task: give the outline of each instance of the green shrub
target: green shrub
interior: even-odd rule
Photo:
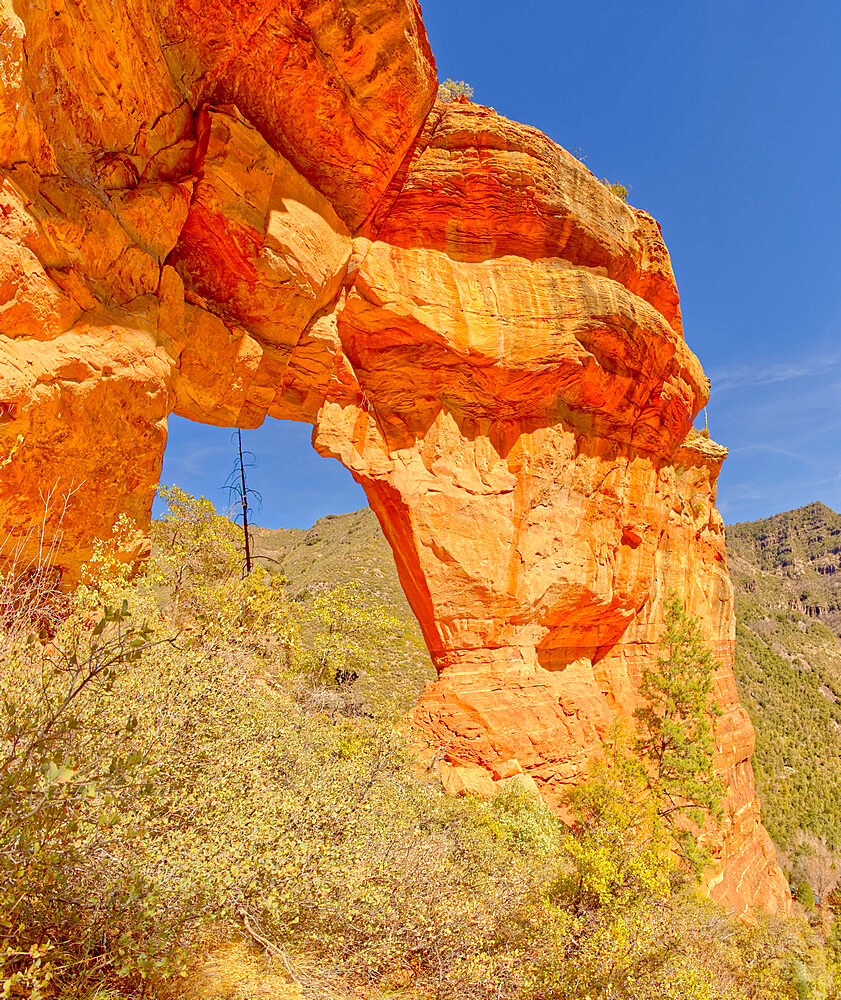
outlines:
[[[134,669],[153,642],[149,628],[128,623],[127,609],[106,610],[94,625],[85,615],[72,618],[50,639],[44,634],[6,641],[0,685],[0,973],[5,995],[39,997],[71,976],[77,981],[110,973],[132,980],[173,971],[178,963],[177,933],[190,914],[188,905],[167,911],[158,905],[161,886],[126,861],[127,848],[141,833],[130,820],[137,804],[150,794],[151,769],[133,744],[138,727],[137,717],[115,706],[115,685],[121,671]]]
[[[204,613],[218,611],[220,586],[242,575],[240,555],[242,528],[218,513],[212,503],[204,498],[195,498],[172,485],[167,488],[159,487],[158,494],[168,506],[168,514],[152,523],[152,540],[156,554],[146,578],[157,587],[160,601],[174,619],[201,617]]]
[[[797,887],[797,899],[807,912],[814,911],[816,904],[814,894],[808,882],[805,879],[800,881]]]
[[[629,190],[626,186],[616,182],[611,182],[604,178],[602,182],[614,195],[627,204],[629,195]]]
[[[437,96],[438,100],[449,102],[458,99],[469,101],[473,98],[474,88],[463,81],[455,81],[448,78],[439,85]]]
[[[395,675],[392,665],[396,651],[405,647],[409,640],[407,626],[379,601],[370,599],[359,583],[321,591],[308,601],[297,606],[297,621],[300,631],[300,649],[296,660],[299,683],[296,687],[297,699],[311,708],[343,711],[347,714],[371,714],[384,718],[397,719],[400,714],[401,686],[397,677],[392,684],[388,680]]]

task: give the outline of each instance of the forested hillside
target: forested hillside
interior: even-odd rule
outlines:
[[[313,609],[324,622],[333,614],[332,608],[338,600],[342,605],[344,626],[349,627],[356,608],[365,610],[359,621],[363,631],[370,631],[370,615],[375,619],[384,612],[399,622],[402,630],[399,644],[390,648],[387,656],[376,659],[388,676],[370,677],[370,667],[341,693],[358,710],[369,712],[371,699],[381,703],[387,698],[392,711],[406,713],[414,706],[425,684],[433,680],[435,672],[416,620],[408,604],[399,581],[392,553],[372,510],[367,507],[353,513],[322,517],[309,530],[255,528],[254,545],[260,564],[284,577],[289,598],[296,604]]]
[[[728,555],[743,560],[753,569],[772,574],[782,583],[778,592],[766,596],[775,603],[774,610],[795,610],[809,617],[819,619],[841,637],[841,516],[822,503],[816,502],[805,507],[756,521],[736,524],[727,528]]]
[[[825,846],[835,855],[841,849],[841,609],[841,515],[816,502],[804,508],[754,522],[737,524],[727,528],[728,562],[736,593],[737,627],[736,674],[741,699],[758,730],[754,768],[766,826],[779,847],[793,858],[805,842],[820,854]]]
[[[392,553],[372,510],[367,507],[355,512],[322,517],[309,530],[253,528],[255,549],[264,565],[281,571],[286,579],[289,598],[300,601],[310,595],[336,586],[359,583],[367,594],[389,603],[396,615],[415,621],[399,582]]]

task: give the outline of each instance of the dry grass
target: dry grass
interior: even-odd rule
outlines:
[[[279,964],[240,940],[215,945],[188,977],[169,986],[162,994],[162,1000],[298,1000],[304,996],[300,984],[291,982]]]
[[[70,500],[79,486],[58,495],[57,487],[42,493],[43,513],[39,524],[34,526],[23,536],[16,536],[9,531],[0,543],[0,630],[6,639],[17,639],[29,633],[45,629],[52,633],[68,613],[68,599],[61,587],[61,574],[55,567],[56,556],[63,537],[62,526]],[[49,523],[55,523],[55,528],[48,528]]]
[[[294,980],[286,970],[282,958],[272,957],[265,949],[242,939],[219,942],[209,946],[187,977],[159,987],[153,994],[158,1000],[359,1000],[383,1000],[383,993],[371,984],[351,986],[345,982],[327,982],[313,971],[296,965],[293,970]],[[405,978],[396,974],[391,978],[389,995],[404,997],[408,1000],[425,1000]]]

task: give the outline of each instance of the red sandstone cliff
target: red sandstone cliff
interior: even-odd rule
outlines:
[[[537,131],[469,103],[435,104],[435,69],[415,0],[91,1],[83,5],[17,0],[2,9],[4,47],[0,90],[0,456],[22,435],[22,445],[0,480],[3,551],[34,555],[46,505],[46,533],[63,531],[58,563],[70,582],[97,536],[124,510],[145,527],[160,469],[169,412],[226,426],[256,426],[267,416],[312,422],[315,448],[342,461],[362,484],[395,551],[399,573],[441,674],[415,711],[415,724],[434,743],[448,743],[449,784],[487,787],[522,769],[550,799],[577,780],[614,714],[633,711],[641,665],[656,655],[666,592],[677,588],[722,660],[718,765],[729,788],[711,891],[730,907],[786,908],[787,891],[759,816],[750,763],[754,735],[732,684],[733,605],[714,487],[725,451],[689,430],[709,391],[701,366],[684,341],[674,276],[656,221],[620,201],[580,163]]]

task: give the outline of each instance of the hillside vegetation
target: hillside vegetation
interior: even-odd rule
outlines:
[[[758,731],[754,767],[765,823],[798,884],[804,876],[804,863],[815,893],[823,896],[834,887],[839,875],[831,867],[841,861],[841,618],[841,516],[818,502],[804,508],[727,529],[728,562],[736,594],[737,627],[736,674],[741,699]]]
[[[391,550],[371,509],[366,508],[349,514],[324,516],[308,529],[255,529],[253,536],[254,548],[262,565],[283,576],[290,600],[302,607],[323,606],[326,595],[340,588],[355,606],[374,613],[379,609],[388,609],[388,615],[401,623],[403,642],[383,659],[382,674],[377,680],[374,692],[371,679],[364,671],[352,688],[344,692],[344,697],[363,707],[370,694],[376,701],[387,697],[395,716],[406,714],[415,704],[424,686],[435,678],[435,671],[416,620],[409,606],[399,581]]]
[[[404,606],[387,598],[393,575],[369,513],[350,515],[358,541],[346,547],[336,521],[320,522],[311,533],[263,537],[286,576],[259,569],[243,580],[239,560],[241,533],[207,503],[174,490],[163,491],[171,512],[154,526],[153,558],[142,578],[130,580],[107,540],[97,548],[83,587],[68,600],[50,589],[48,576],[5,577],[0,592],[3,610],[0,750],[0,979],[5,997],[99,1000],[134,997],[247,1000],[300,996],[545,1000],[597,998],[631,1000],[779,1000],[836,997],[836,954],[804,920],[757,919],[739,924],[697,892],[694,865],[682,862],[681,840],[657,809],[658,789],[634,755],[660,732],[657,712],[640,717],[640,732],[614,732],[604,760],[570,801],[577,822],[570,831],[516,783],[489,801],[445,797],[436,776],[415,765],[402,723],[404,700],[429,676]],[[695,807],[712,801],[701,725],[697,743],[681,745],[677,769],[661,771],[665,794],[688,788]],[[651,703],[674,687],[651,674]],[[311,537],[325,541],[321,559],[302,555]],[[412,678],[395,698],[395,679],[404,662]],[[685,688],[703,710],[705,685]],[[371,570],[369,577],[347,565],[352,554]]]
[[[756,521],[737,524],[727,527],[727,546],[729,556],[738,558],[759,571],[771,574],[782,582],[773,598],[776,604],[775,610],[795,610],[808,617],[819,619],[841,637],[841,516],[822,503],[816,502],[805,507]]]

